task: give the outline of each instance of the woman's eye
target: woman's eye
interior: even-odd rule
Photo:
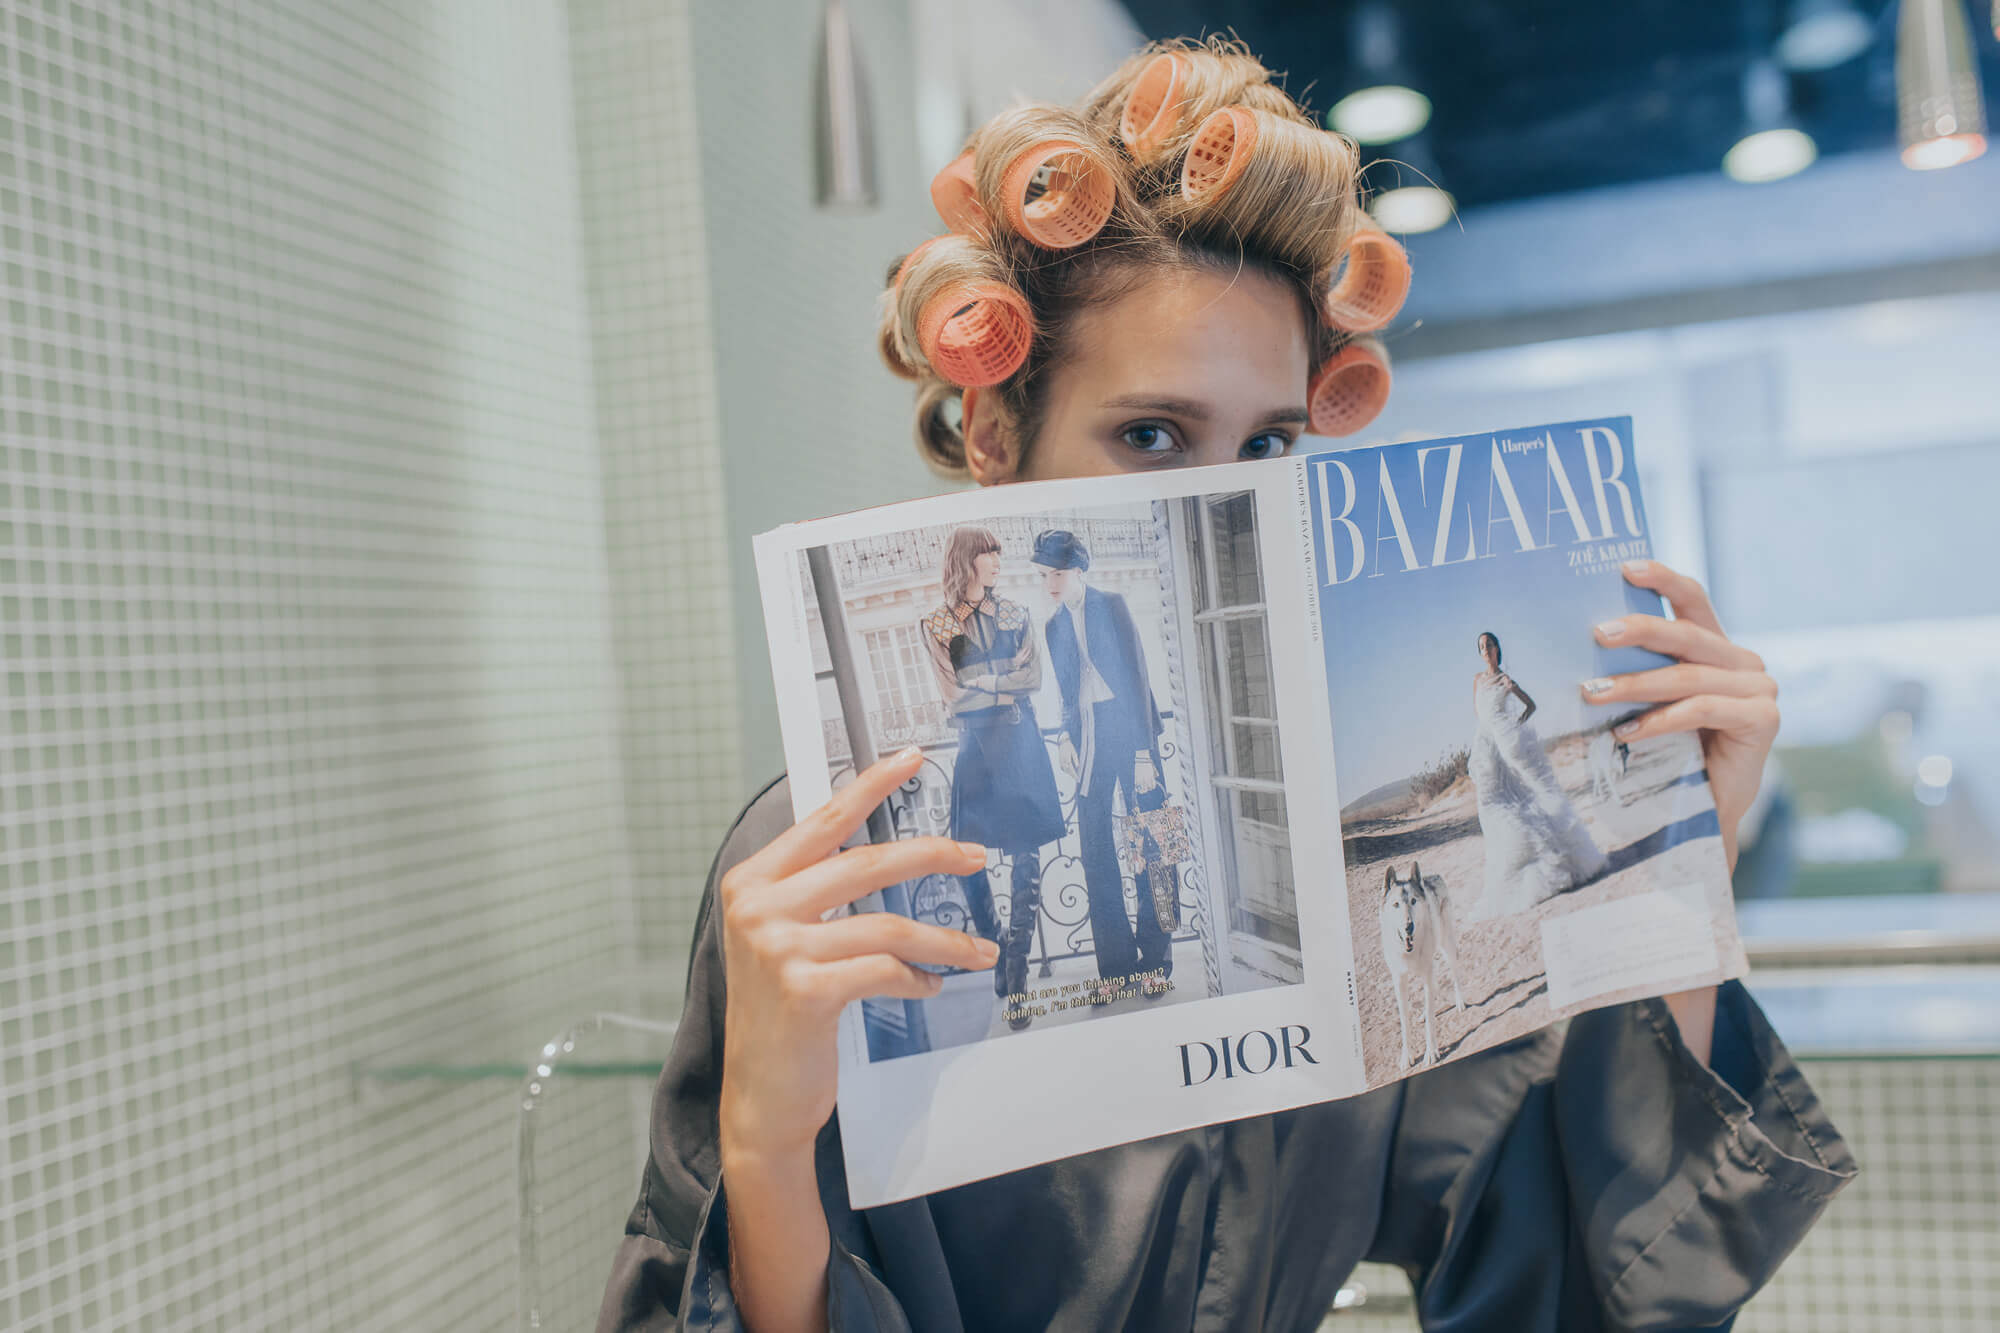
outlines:
[[[1178,447],[1167,426],[1155,423],[1141,423],[1125,428],[1121,433],[1121,439],[1134,449],[1142,453],[1160,454],[1169,452]]]
[[[1240,451],[1240,457],[1247,460],[1262,459],[1280,456],[1285,453],[1290,446],[1291,440],[1282,433],[1273,432],[1258,437],[1246,443]]]

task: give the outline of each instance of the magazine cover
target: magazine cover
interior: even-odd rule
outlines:
[[[1621,562],[1652,557],[1628,417],[1320,455],[1309,458],[1323,653],[1333,721],[1348,910],[1357,947],[1357,994],[1369,1086],[1526,1033],[1580,1009],[1669,990],[1722,968],[1742,972],[1724,851],[1698,739],[1685,732],[1628,745],[1612,729],[1641,710],[1590,704],[1583,682],[1665,665],[1671,660],[1641,649],[1600,646],[1590,627],[1632,612],[1664,615],[1660,597],[1623,580]]]
[[[1713,805],[1692,738],[1622,746],[1581,698],[1581,680],[1650,664],[1647,655],[1596,650],[1590,624],[1652,598],[1619,578],[1616,561],[1647,551],[1627,423],[1621,421],[1168,472],[1005,485],[791,525],[758,537],[756,552],[795,814],[811,811],[878,757],[917,743],[925,765],[869,822],[868,839],[945,835],[989,848],[983,871],[904,882],[855,904],[994,939],[1002,959],[992,971],[948,972],[934,997],[862,1001],[842,1015],[839,1104],[851,1199],[869,1207],[1121,1142],[1364,1091],[1596,1004],[1718,980],[1739,964]],[[1009,1134],[966,1134],[1000,1113]]]

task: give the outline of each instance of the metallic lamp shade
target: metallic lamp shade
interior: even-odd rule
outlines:
[[[878,205],[873,124],[869,111],[866,82],[855,45],[852,25],[842,0],[827,0],[815,75],[813,110],[815,137],[814,150],[816,203],[825,210],[847,212],[871,209]]]
[[[1971,36],[1961,0],[1902,0],[1898,21],[1896,67],[1899,131],[1905,163],[1915,167],[1946,166],[1975,157],[1984,150],[1985,116]]]

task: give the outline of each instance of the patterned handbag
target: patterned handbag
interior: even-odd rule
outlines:
[[[1180,927],[1178,864],[1191,858],[1192,846],[1184,809],[1166,803],[1163,787],[1158,786],[1138,797],[1135,811],[1119,817],[1117,832],[1119,851],[1128,864],[1143,865],[1148,876],[1154,911],[1161,929],[1170,933]]]

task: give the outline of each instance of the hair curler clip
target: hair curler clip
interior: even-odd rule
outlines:
[[[930,189],[933,204],[943,222],[951,231],[971,234],[985,230],[988,224],[987,215],[977,196],[974,173],[974,153],[969,148],[934,176]]]
[[[1020,151],[1009,165],[1001,184],[1007,224],[1015,231],[1049,250],[1072,248],[1093,238],[1109,219],[1114,203],[1114,185],[1107,170],[1078,144],[1065,140],[1047,140]],[[1029,188],[1046,167],[1042,193],[1032,201],[1027,198]]]
[[[1386,355],[1377,340],[1365,338],[1352,341],[1329,358],[1313,376],[1309,384],[1308,399],[1311,432],[1321,436],[1338,437],[1353,434],[1378,416],[1385,405],[1392,384]]]
[[[936,373],[962,387],[984,387],[1003,381],[1026,361],[1033,332],[1027,300],[1012,287],[996,282],[954,283],[927,300],[918,316],[918,344]]]
[[[1406,249],[1370,219],[1361,223],[1348,245],[1342,273],[1323,298],[1322,306],[1326,319],[1336,327],[1351,333],[1373,332],[1386,326],[1403,307],[1410,287],[1411,269]]]
[[[1177,128],[1182,114],[1182,99],[1187,69],[1186,63],[1174,53],[1161,53],[1148,62],[1135,81],[1120,115],[1119,137],[1137,161],[1144,163],[1155,157]]]
[[[1206,201],[1221,196],[1238,180],[1254,153],[1258,133],[1256,120],[1250,109],[1240,106],[1228,106],[1213,111],[1197,126],[1183,162],[1180,181],[1181,194],[1189,201]]]

